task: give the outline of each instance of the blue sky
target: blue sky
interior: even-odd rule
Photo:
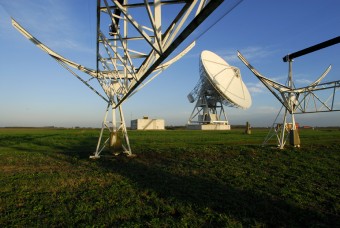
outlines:
[[[201,51],[210,50],[224,58],[229,64],[240,68],[243,80],[252,94],[253,106],[247,110],[226,107],[228,118],[231,124],[244,124],[248,121],[254,126],[271,126],[281,106],[275,98],[242,63],[236,56],[239,49],[252,65],[264,75],[284,84],[288,74],[288,64],[282,61],[283,56],[340,35],[340,1],[336,0],[289,0],[283,1],[261,0],[245,0],[200,38],[193,50],[169,68],[157,78],[124,103],[123,108],[128,126],[131,120],[145,116],[165,119],[167,125],[185,125],[194,107],[185,97],[193,89],[199,79],[198,64]],[[106,106],[105,102],[97,96],[51,58],[27,40],[11,26],[10,15],[21,20],[31,33],[48,46],[65,57],[89,67],[95,68],[95,1],[32,1],[28,3],[23,0],[12,1],[0,0],[6,9],[0,8],[0,126],[54,126],[67,127],[78,126],[100,127]],[[293,75],[297,86],[303,86],[313,81],[332,63],[332,69],[324,81],[340,80],[340,44],[333,46],[296,59],[293,64]],[[322,126],[340,125],[340,112],[300,115],[295,118],[302,125]]]

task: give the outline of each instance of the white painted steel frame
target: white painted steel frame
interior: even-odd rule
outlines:
[[[115,132],[122,131],[124,139],[124,152],[131,156],[131,151],[121,104],[129,97],[153,79],[160,73],[187,53],[196,44],[193,42],[173,58],[165,63],[164,62],[193,31],[218,7],[224,2],[229,0],[216,0],[212,1],[204,0],[156,0],[152,1],[144,0],[138,1],[116,0],[97,0],[97,47],[96,53],[97,59],[96,70],[90,69],[69,60],[56,53],[36,39],[14,20],[12,20],[13,26],[27,38],[53,58],[104,100],[108,104],[96,150],[93,158],[99,158],[109,139],[102,140],[104,130],[107,129],[111,132]],[[167,29],[162,26],[162,8],[168,5],[175,5],[179,7],[179,13],[173,16],[174,18]],[[145,25],[143,21],[139,21],[130,13],[130,9],[139,9],[146,13],[148,21],[151,26]],[[136,48],[130,48],[131,42],[138,41],[145,41],[149,50],[145,51],[136,50]],[[102,88],[105,95],[104,95],[89,84],[93,79],[98,82]],[[74,72],[71,68],[74,68],[85,73],[91,77],[87,79]],[[243,0],[233,0],[231,6],[225,11],[229,12]],[[110,107],[112,112],[112,126],[109,126],[107,118]],[[112,30],[109,34],[107,25],[102,24],[106,21],[111,21]],[[143,81],[151,75],[151,80],[143,84]],[[137,31],[138,35],[130,33],[131,28]],[[118,114],[120,121],[115,121]],[[140,66],[137,62],[141,62]]]
[[[224,124],[228,125],[229,123],[228,119],[223,106],[222,104],[222,100],[220,99],[216,102],[214,106],[209,106],[208,103],[207,98],[203,95],[199,97],[192,112],[190,116],[187,124],[189,125],[196,124]],[[204,114],[204,108],[205,108],[209,109],[209,113],[212,113],[217,115],[217,121],[207,121],[201,120],[203,121],[197,120],[193,120],[196,118],[200,115]]]
[[[322,79],[327,75],[331,68],[330,65],[319,78],[308,86],[299,88],[294,88],[292,69],[292,60],[288,60],[289,67],[287,85],[283,85],[267,78],[260,74],[244,57],[239,51],[237,56],[269,90],[279,101],[282,105],[282,106],[275,120],[269,133],[264,141],[265,145],[272,137],[274,133],[277,137],[279,149],[284,148],[289,133],[287,129],[288,122],[287,121],[287,115],[291,117],[292,130],[296,131],[295,114],[314,113],[321,112],[340,111],[340,108],[335,106],[336,91],[340,88],[340,80],[331,82],[321,83]],[[325,90],[331,91],[327,99],[323,101],[316,93],[316,92]],[[281,112],[284,106],[284,112],[282,125],[277,123],[277,119]]]
[[[106,0],[98,0],[97,13],[97,54],[98,58],[97,67],[97,72],[112,72],[112,77],[105,77],[102,87],[109,97],[112,108],[112,113],[118,106],[120,120],[118,125],[113,124],[111,129],[105,124],[106,118],[105,116],[96,151],[94,157],[99,157],[108,140],[104,141],[104,146],[100,146],[104,128],[108,128],[110,132],[119,131],[120,128],[123,133],[125,145],[123,145],[125,154],[132,155],[123,114],[120,102],[137,92],[169,66],[187,53],[195,44],[194,42],[172,59],[161,65],[158,64],[152,73],[153,75],[148,82],[142,83],[145,73],[162,55],[167,46],[176,35],[171,29],[177,28],[176,33],[180,30],[187,17],[182,15],[185,13],[191,14],[189,10],[181,10],[177,18],[182,18],[182,25],[177,25],[176,18],[164,36],[162,33],[161,10],[162,4],[184,4],[183,8],[193,8],[198,1],[164,1],[156,0],[152,2],[144,0],[144,4],[131,4],[126,0],[113,0],[110,2]],[[146,11],[148,16],[148,20],[151,24],[151,28],[141,24],[129,12],[130,8]],[[150,50],[148,54],[141,51],[129,49],[130,43],[138,40],[145,40]],[[107,27],[103,27],[102,22],[108,16],[115,31],[110,34],[111,38],[107,38],[105,34]],[[130,38],[129,33],[132,27],[138,32],[139,36],[134,35]],[[143,60],[140,66],[135,65],[134,59]],[[117,116],[113,115],[113,123]],[[133,86],[141,84],[138,88]],[[153,7],[153,13],[151,7],[151,3]],[[149,35],[150,31],[153,35]]]
[[[129,4],[127,0],[113,0],[110,2],[107,0],[98,0],[98,35],[97,55],[101,57],[98,60],[98,67],[97,71],[112,71],[118,72],[117,77],[113,79],[118,82],[118,87],[114,92],[114,98],[116,102],[115,107],[117,107],[122,101],[128,97],[128,93],[132,93],[133,88],[141,82],[147,71],[161,57],[177,35],[180,30],[183,29],[183,25],[198,1],[162,1],[158,0],[151,2],[145,0],[139,4],[133,3]],[[171,24],[164,34],[162,34],[161,10],[162,5],[169,5],[172,4],[183,5],[182,9]],[[139,10],[147,13],[151,28],[147,28],[147,26],[143,25],[129,13],[129,9]],[[149,53],[142,53],[144,52],[129,49],[128,44],[137,40],[145,40],[149,47]],[[105,16],[109,18],[116,31],[111,39],[108,39],[103,32],[108,27],[102,28],[101,22]],[[130,37],[129,34],[130,27],[132,27],[138,32],[139,36]],[[134,63],[134,59],[143,60],[142,64],[138,66]],[[106,53],[100,53],[100,47],[105,47]],[[112,70],[107,63],[109,59],[114,69]],[[114,13],[120,11],[123,16],[119,16]],[[124,56],[119,53],[119,50],[123,50]],[[151,3],[154,9],[152,13]],[[131,55],[131,53],[137,54],[139,55]],[[112,50],[113,55],[109,54]],[[158,70],[160,64],[157,64]],[[152,32],[152,35],[147,34]],[[116,21],[116,18],[120,19]]]
[[[207,79],[205,70],[201,60],[199,66],[200,77],[199,81],[189,95],[191,95],[196,103],[194,108],[189,118],[188,123],[189,125],[194,124],[208,124],[212,122],[208,121],[200,121],[199,119],[195,120],[194,119],[203,114],[205,109],[209,109],[209,113],[217,114],[218,122],[225,124],[229,124],[229,122],[223,106],[225,98],[221,95],[217,91],[210,81]],[[214,103],[212,106],[208,101],[210,97],[214,97]]]
[[[111,78],[106,76],[104,86],[109,97],[113,109],[120,107],[124,100],[137,92],[173,63],[183,56],[194,47],[195,42],[193,42],[172,59],[164,63],[163,62],[191,32],[195,30],[203,20],[221,4],[223,0],[208,1],[204,0],[189,0],[185,1],[165,0],[144,1],[113,0],[98,0],[97,15],[97,54],[98,58],[97,67],[97,72],[114,72]],[[175,4],[179,8],[178,15],[173,15],[173,19],[168,28],[162,27],[162,13],[166,6]],[[132,9],[135,11],[139,10],[146,15],[146,23],[139,21],[131,11]],[[145,41],[148,51],[137,50],[138,47],[132,47],[135,41]],[[107,25],[103,25],[103,20],[110,21],[112,30],[108,35],[107,31]],[[143,82],[147,77],[151,77],[148,81],[144,83]],[[123,113],[120,111],[120,118],[123,119]],[[123,131],[126,131],[125,126],[122,126]],[[125,133],[126,141],[128,141],[128,137]],[[95,152],[99,156],[100,150]],[[115,84],[115,86],[108,87],[111,84]],[[178,39],[180,35],[183,39]],[[141,62],[140,66],[137,62]]]

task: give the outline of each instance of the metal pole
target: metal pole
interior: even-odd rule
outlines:
[[[123,114],[122,105],[119,105],[119,109],[121,121],[121,124],[123,135],[127,148],[126,149],[123,144],[123,148],[124,146],[124,151],[128,156],[132,156],[131,148],[130,145],[128,136],[126,127],[125,122],[124,116]]]
[[[279,147],[280,149],[284,149],[285,141],[285,133],[287,121],[287,112],[289,111],[286,106],[285,108],[285,112],[283,121],[283,125],[281,131],[281,136],[279,142]],[[289,61],[288,79],[288,87],[292,89],[293,89],[292,69],[292,61]],[[292,108],[292,103],[291,96],[294,94],[290,93],[289,95],[289,99],[288,101],[286,100],[287,105],[291,111],[290,113],[292,117],[293,125],[295,125],[294,120],[294,114]]]
[[[285,142],[284,137],[285,139],[286,122],[287,111],[289,110],[285,109],[284,119],[282,128],[281,135],[279,143],[279,149],[284,149]]]
[[[91,155],[90,158],[100,158],[99,153],[100,155],[100,151],[99,149],[102,138],[103,132],[105,127],[105,123],[107,118],[108,112],[110,105],[110,103],[108,103],[108,105],[106,109],[105,116],[104,114],[104,119],[102,123],[102,126],[100,134],[97,145],[95,153],[92,157]]]
[[[112,129],[109,131],[112,132],[116,133],[117,131],[116,115],[115,110],[116,112],[116,108],[114,108],[114,104],[112,104],[111,108],[112,106]]]
[[[290,141],[290,145],[294,146],[295,147],[300,147],[300,141],[298,132],[296,129],[295,114],[294,116],[295,108],[295,100],[296,98],[294,93],[290,93],[289,98],[289,106],[291,111],[292,127],[289,133]],[[290,60],[289,63],[289,74],[290,86],[289,86],[292,90],[294,89],[293,86],[292,67],[292,61],[294,60]]]
[[[292,93],[290,93],[289,96],[289,105],[291,112],[292,125],[292,129],[294,132],[296,128],[295,126],[294,109],[294,104],[293,99],[296,99],[292,97],[295,95]],[[288,86],[292,89],[293,89],[293,84],[292,67],[292,61],[294,60],[290,60],[289,63],[289,79],[288,84],[289,82]]]

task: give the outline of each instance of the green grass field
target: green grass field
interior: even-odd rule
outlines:
[[[262,147],[261,144],[268,130],[252,129],[252,135],[244,135],[242,130],[222,131],[194,131],[178,130],[156,131],[128,131],[133,152],[138,155],[134,159],[123,156],[105,156],[97,160],[90,160],[89,156],[94,152],[99,134],[99,130],[89,129],[14,129],[2,128],[0,132],[0,226],[39,227],[99,226],[114,227],[222,227],[230,226],[285,227],[307,226],[324,227],[340,227],[340,129],[301,130],[300,135],[302,143],[301,148],[276,149],[274,144]]]

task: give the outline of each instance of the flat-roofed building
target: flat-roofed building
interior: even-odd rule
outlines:
[[[141,119],[139,119],[131,120],[131,129],[134,130],[165,130],[165,121],[162,119],[150,119],[146,116],[145,116]]]

